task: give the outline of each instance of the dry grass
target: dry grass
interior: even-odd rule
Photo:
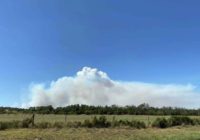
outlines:
[[[135,120],[142,121],[146,123],[147,125],[148,121],[151,122],[152,122],[158,117],[163,117],[161,116],[151,116],[137,115],[106,115],[107,119],[110,120],[112,120],[114,116],[116,120],[122,119],[123,120],[130,120],[128,121]],[[65,115],[55,115],[51,114],[49,115],[45,115],[37,114],[35,117],[35,122],[44,122],[42,121],[54,123],[55,122],[65,122]],[[31,114],[0,114],[0,121],[5,121],[20,120],[20,121],[26,118],[31,117]],[[98,115],[67,115],[67,122],[80,121],[82,122],[87,119],[90,119],[95,116],[100,116]],[[170,116],[166,116],[164,117],[168,117]]]
[[[11,129],[3,131],[0,131],[0,140],[41,140],[80,140],[200,140],[200,126],[188,126],[186,127],[180,127],[164,129],[159,129],[151,128],[138,130],[129,128],[119,128],[99,129],[77,128],[78,129],[73,128],[55,129]],[[65,115],[35,115],[36,122],[42,122],[44,121],[53,123],[54,122],[65,122]],[[137,120],[144,121],[146,124],[148,121],[153,122],[156,118],[162,116],[148,116],[144,116],[138,115],[140,116],[128,115],[119,115],[114,117],[117,119]],[[14,114],[4,114],[0,116],[0,121],[23,120],[23,119],[31,116],[32,115]],[[82,121],[92,118],[92,116],[84,115],[67,115],[67,122],[72,121]],[[113,117],[113,115],[107,115],[106,117],[111,120]],[[199,118],[198,116],[194,118]],[[170,116],[165,116],[168,117]]]
[[[13,139],[30,140],[38,139],[45,140],[199,140],[200,138],[200,130],[199,132],[200,127],[183,127],[181,128],[159,129],[151,129],[153,128],[139,130],[133,129],[127,129],[121,128],[113,129],[89,129],[83,128],[71,129],[73,128],[67,129],[41,129],[43,130],[37,129],[18,129],[12,130],[0,131],[0,140],[15,140]]]

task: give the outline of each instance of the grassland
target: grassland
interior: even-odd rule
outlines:
[[[47,114],[41,115],[43,114],[38,114],[36,115],[35,116],[35,121],[36,123],[41,122],[48,122],[52,123],[57,122],[63,122],[63,123],[67,122],[71,122],[78,121],[82,122],[87,119],[90,119],[95,116],[101,116],[99,115],[66,115],[68,116],[62,115]],[[146,124],[151,123],[156,119],[156,118],[161,117],[169,118],[171,116],[155,116],[137,115],[105,115],[108,120],[112,120],[114,116],[116,120],[121,120],[119,119],[126,120],[136,120],[145,122]],[[0,121],[7,121],[18,120],[20,121],[26,118],[29,118],[33,115],[31,114],[0,114]],[[199,118],[200,120],[200,116],[190,116],[188,117],[195,118]]]
[[[31,129],[33,128],[25,129],[11,129],[0,131],[0,140],[16,140],[14,139],[21,140],[61,140],[100,140],[200,140],[200,126],[180,126],[166,129],[150,128],[144,129],[122,128],[99,128],[101,129],[93,128],[77,128],[47,129]],[[35,122],[43,122],[43,121],[52,123],[57,122],[64,122],[62,123],[77,121],[84,121],[85,119],[89,119],[94,116],[88,115],[67,115],[67,117],[65,120],[65,115],[35,115]],[[145,116],[137,115],[139,116],[131,115],[114,115],[117,120],[121,119],[126,120],[136,120],[143,121],[147,124],[152,122],[158,117],[164,117],[162,116]],[[0,121],[22,120],[28,117],[31,117],[31,115],[23,114],[2,114],[0,117]],[[111,120],[114,116],[112,115],[107,115],[108,120]],[[190,116],[193,118],[200,118],[198,117]],[[167,118],[170,116],[164,116]]]
[[[178,127],[167,129],[155,129],[151,128],[138,130],[136,129],[115,128],[103,129],[95,129],[83,128],[57,129],[14,129],[2,131],[0,131],[0,139],[3,140],[16,140],[14,139],[21,140],[199,140],[200,138],[200,127],[194,127],[190,126],[192,127]]]
[[[101,116],[99,115],[66,115],[68,116],[62,115],[56,115],[52,114],[46,115],[37,114],[36,116],[35,114],[35,121],[36,123],[41,122],[48,122],[52,123],[57,122],[63,122],[63,123],[67,122],[71,122],[78,121],[82,122],[87,119],[90,119],[95,116]],[[119,119],[126,120],[137,120],[145,122],[147,124],[149,123],[147,122],[152,122],[158,117],[164,117],[168,118],[170,116],[154,116],[136,115],[106,115],[106,117],[108,120],[112,120],[114,116],[116,120],[121,120]],[[20,121],[26,118],[28,118],[32,116],[31,114],[1,114],[0,117],[0,121],[7,121],[18,120]]]

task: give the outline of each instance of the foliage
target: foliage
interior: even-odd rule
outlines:
[[[61,107],[53,108],[50,104],[49,106],[45,106],[31,107],[27,109],[19,108],[4,107],[0,107],[0,114],[19,113],[26,113],[47,114],[77,114],[77,115],[81,114],[85,114],[89,115],[93,114],[98,115],[96,114],[103,115],[113,115],[111,114],[120,115],[124,114],[135,115],[194,115],[192,116],[196,115],[196,116],[200,114],[200,109],[190,109],[180,108],[164,107],[160,108],[154,107],[148,106],[150,105],[143,103],[145,104],[142,104],[137,106],[131,105],[133,106],[119,106],[115,105],[109,106],[96,106],[82,105],[76,104],[78,105],[70,105],[65,107]]]
[[[23,125],[20,127],[25,128],[29,128],[32,123],[33,120],[29,118],[27,118],[23,120],[21,124]]]
[[[165,118],[158,118],[153,122],[152,126],[154,127],[165,128],[169,127],[169,121]]]
[[[8,128],[8,123],[6,122],[0,122],[0,130],[4,130]]]
[[[169,120],[170,126],[174,126],[185,125],[194,125],[194,120],[188,117],[184,116],[172,116]]]
[[[10,122],[0,122],[0,130],[4,130],[10,128],[20,128],[21,124],[20,126],[20,121],[12,121]]]
[[[90,120],[85,120],[83,124],[82,125],[82,126],[92,128],[90,127],[103,128],[110,127],[111,126],[111,122],[107,121],[106,117],[104,116],[100,116],[98,119],[96,116],[94,117],[93,118],[90,122]]]
[[[95,117],[91,120],[93,121],[87,120],[86,119],[82,125],[83,127],[87,127],[92,128],[92,127],[101,128],[114,127],[118,127],[125,126],[139,129],[142,128],[146,128],[146,126],[144,122],[134,120],[130,121],[126,120],[118,120],[120,121],[113,119],[112,121],[108,121],[105,116],[101,116],[98,118],[99,117]]]
[[[187,125],[199,125],[200,120],[196,119],[192,119],[188,117],[184,116],[173,116],[168,119],[164,118],[158,118],[154,121],[152,126],[155,127],[164,128],[176,126]]]
[[[121,119],[117,120],[114,115],[113,119],[107,119],[107,117],[105,116],[95,116],[90,119],[86,119],[83,121],[70,121],[63,123],[65,122],[55,122],[53,123],[45,121],[38,122],[33,125],[33,118],[27,118],[21,121],[10,121],[0,122],[0,130],[3,130],[11,128],[38,128],[42,129],[51,128],[62,128],[66,127],[71,128],[79,128],[83,127],[90,128],[108,128],[113,127],[111,128],[118,127],[127,127],[131,128],[142,129],[146,128],[146,125],[144,121],[132,120]],[[187,117],[188,116],[172,116],[169,118],[158,118],[153,122],[151,126],[154,127],[161,128],[165,128],[177,126],[192,125],[200,125],[200,119]]]

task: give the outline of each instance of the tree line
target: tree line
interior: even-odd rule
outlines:
[[[24,108],[1,107],[0,108],[0,114],[19,113],[27,113],[46,114],[73,114],[78,115],[83,114],[90,115],[94,114],[104,115],[150,115],[196,115],[194,116],[200,115],[200,109],[191,109],[172,107],[162,107],[160,108],[156,107],[152,107],[145,103],[137,106],[131,105],[133,106],[119,106],[115,105],[109,106],[101,106],[81,105],[78,104],[74,105],[70,105],[65,107],[61,107],[53,108],[50,104],[49,106],[45,106],[31,107],[26,109]]]

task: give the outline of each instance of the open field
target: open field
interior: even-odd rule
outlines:
[[[59,128],[61,129],[55,128],[50,128],[44,129],[32,128],[24,129],[20,128],[16,129],[8,129],[0,131],[0,140],[11,140],[15,139],[20,140],[63,140],[67,139],[68,140],[94,140],[92,139],[99,140],[200,140],[200,125],[194,126],[181,126],[173,127],[165,129],[154,128],[150,127],[146,129],[136,129],[127,127],[117,128]],[[35,117],[35,123],[46,122],[52,123],[57,122],[61,122],[65,123],[69,122],[80,121],[82,122],[87,119],[91,119],[94,115],[68,115],[65,122],[65,115],[42,115],[37,114]],[[164,117],[168,118],[171,116],[159,116],[129,115],[106,115],[107,120],[112,120],[114,116],[116,120],[136,120],[145,122],[148,126],[148,122],[152,123],[156,118],[160,117]],[[0,114],[0,122],[7,122],[15,120],[19,120],[20,121],[24,119],[33,116],[30,114]],[[199,116],[189,116],[192,118],[200,118]],[[94,116],[99,116],[98,114]]]
[[[166,129],[155,129],[151,128],[138,130],[136,129],[115,128],[103,129],[104,128],[98,129],[80,128],[74,129],[76,128],[64,129],[14,129],[2,131],[0,131],[0,140],[15,140],[13,139],[22,140],[74,140],[125,140],[199,140],[200,138],[200,127],[197,127],[192,126],[188,127],[178,127]]]
[[[65,119],[65,115],[56,115],[52,114],[46,115],[37,114],[36,116],[35,114],[35,122],[43,122],[43,121],[52,123],[57,122],[66,122],[64,121],[69,122],[80,121],[82,122],[87,119],[90,119],[95,116],[102,116],[100,115],[67,115]],[[154,116],[136,115],[105,115],[108,120],[112,120],[114,116],[116,120],[122,119],[123,120],[137,120],[145,122],[145,123],[152,122],[158,117],[164,117],[168,118],[170,116]],[[33,115],[31,114],[0,114],[0,121],[5,121],[20,120],[20,121],[26,118],[29,118]]]
[[[126,120],[136,120],[145,122],[146,124],[153,122],[156,118],[161,117],[169,118],[171,116],[156,116],[138,115],[105,115],[108,120],[112,120],[114,116],[116,120],[121,120],[119,119]],[[41,122],[48,122],[52,123],[57,122],[61,122],[65,123],[65,115],[61,115],[47,114],[44,115],[40,114],[36,114],[35,117],[35,121],[36,123]],[[26,118],[29,118],[33,115],[31,114],[0,114],[0,121],[5,121],[20,120],[20,121]],[[78,121],[82,122],[87,119],[90,119],[95,116],[102,116],[100,115],[67,115],[66,118],[66,122],[71,122]],[[200,120],[200,116],[189,116],[192,118],[199,118]]]
[[[105,115],[108,120],[112,120],[114,116],[116,120],[121,120],[119,119],[126,120],[137,120],[142,121],[146,123],[154,121],[157,117],[163,117],[161,116],[154,116],[136,115]],[[35,114],[35,121],[36,123],[41,122],[48,122],[52,123],[57,122],[65,122],[65,115],[56,115],[52,114],[46,115],[37,114],[36,116]],[[29,118],[33,115],[25,114],[1,114],[0,117],[0,121],[7,121],[18,120],[22,120],[29,117]],[[71,122],[78,121],[82,122],[87,119],[90,119],[95,116],[102,116],[100,115],[67,115],[66,118],[66,122]],[[165,116],[166,118],[170,116]]]

